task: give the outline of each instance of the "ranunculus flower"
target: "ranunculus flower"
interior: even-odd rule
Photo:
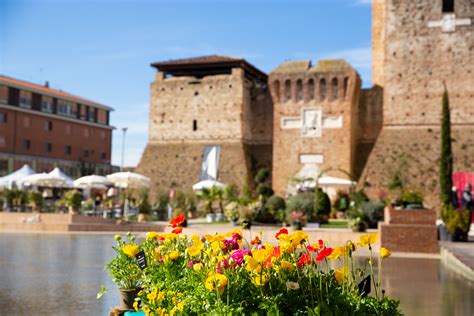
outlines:
[[[256,245],[261,244],[261,241],[259,237],[257,236],[251,241],[251,245]]]
[[[294,271],[295,268],[293,264],[285,260],[282,260],[280,263],[280,271],[287,271],[291,272]]]
[[[185,220],[185,216],[184,214],[180,214],[174,218],[169,222],[169,225],[174,228],[178,227],[182,225],[182,222],[183,224]]]
[[[322,250],[318,253],[318,255],[315,259],[316,262],[320,262],[325,258],[330,255],[333,251],[333,249],[331,248],[326,248]]]
[[[304,253],[300,258],[297,263],[298,268],[300,269],[303,265],[307,265],[311,263],[311,257],[308,253]]]
[[[213,273],[211,272],[205,281],[205,288],[211,291],[213,291],[218,290],[220,294],[222,294],[225,288],[228,283],[228,280],[226,276],[222,274],[218,273]]]
[[[286,281],[286,287],[289,289],[294,290],[298,290],[300,288],[299,283],[295,282],[288,281],[287,283]]]
[[[251,251],[247,249],[240,249],[236,250],[231,254],[229,258],[232,258],[234,262],[234,266],[241,266],[244,260],[244,257],[247,255],[251,255]]]
[[[228,253],[230,251],[234,250],[239,249],[239,245],[236,240],[230,240],[227,239],[223,240],[224,247],[223,249],[224,253]]]
[[[179,256],[179,252],[176,250],[174,250],[169,253],[169,258],[172,260],[174,260],[178,258]]]
[[[275,237],[278,241],[280,239],[280,235],[288,235],[288,230],[285,228],[281,228],[277,234],[276,233]]]
[[[381,259],[382,258],[386,258],[390,256],[391,254],[391,252],[387,249],[383,247],[381,247],[380,252]]]
[[[122,250],[126,255],[132,258],[135,258],[136,254],[140,251],[139,246],[135,244],[128,244],[123,247]]]

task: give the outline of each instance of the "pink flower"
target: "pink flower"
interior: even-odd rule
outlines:
[[[231,254],[229,258],[233,259],[234,263],[234,266],[241,266],[244,260],[244,257],[247,255],[251,256],[252,254],[250,250],[246,249],[238,249]]]

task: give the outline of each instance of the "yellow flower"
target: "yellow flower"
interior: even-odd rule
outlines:
[[[222,274],[218,273],[210,273],[205,281],[205,288],[211,291],[218,290],[220,294],[222,294],[225,288],[228,283],[228,280],[226,276]]]
[[[365,247],[372,244],[375,244],[378,238],[378,233],[373,233],[371,234],[366,234],[361,236],[360,239],[360,245],[363,247]]]
[[[202,269],[203,265],[202,263],[197,263],[193,265],[193,267],[194,271],[198,272]]]
[[[265,261],[267,258],[268,257],[267,252],[265,249],[255,249],[253,250],[252,251],[252,255],[256,262],[261,263],[265,262]]]
[[[333,251],[328,257],[329,259],[334,260],[340,257],[345,255],[345,247],[341,246],[336,246]]]
[[[225,236],[220,234],[210,235],[209,234],[204,236],[206,240],[207,241],[211,243],[214,242],[219,242],[224,240],[225,238]]]
[[[138,311],[138,301],[135,301],[133,304],[133,309],[134,307],[135,311]]]
[[[252,256],[246,255],[245,258],[246,266],[246,270],[249,271],[253,271],[260,272],[261,270],[261,266]]]
[[[132,258],[135,258],[136,254],[140,251],[139,246],[135,244],[127,244],[129,245],[125,245],[122,249],[123,253],[124,253],[128,256]]]
[[[169,253],[169,258],[172,260],[174,260],[178,258],[179,256],[179,252],[176,250],[174,250]]]
[[[146,235],[146,239],[148,240],[152,240],[156,238],[159,234],[156,232],[148,232]]]
[[[266,284],[269,280],[270,278],[269,274],[265,273],[257,273],[253,278],[253,283],[258,286],[262,286]]]
[[[185,304],[184,302],[179,302],[176,307],[177,307],[177,310],[181,312],[183,311]]]
[[[382,258],[386,258],[390,256],[391,254],[391,252],[387,249],[383,247],[381,247],[380,252],[381,259]]]
[[[193,245],[187,248],[187,253],[188,251],[189,256],[198,256],[204,246],[200,239],[193,239],[194,242]]]
[[[281,261],[280,265],[280,269],[283,271],[289,271],[291,272],[295,270],[295,266],[291,263],[287,261],[283,260],[284,261]]]
[[[335,270],[335,277],[338,283],[341,285],[343,281],[347,276],[348,275],[348,271],[345,267]]]
[[[308,236],[307,233],[301,230],[297,230],[299,231],[296,231],[290,235],[289,236],[290,239],[293,246],[297,246],[304,242],[308,240]]]

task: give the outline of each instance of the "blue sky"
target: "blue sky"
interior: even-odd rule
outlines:
[[[269,72],[285,60],[310,59],[314,62],[322,58],[346,58],[361,74],[365,86],[370,86],[371,0],[194,0],[117,1],[107,0],[66,0],[44,1],[0,0],[0,73],[38,83],[50,82],[50,86],[114,107],[110,122],[118,129],[114,131],[112,163],[120,165],[121,145],[121,128],[127,126],[125,166],[137,165],[147,141],[149,89],[149,84],[153,80],[154,70],[148,65],[152,62],[178,58],[215,54],[243,57],[263,71]]]

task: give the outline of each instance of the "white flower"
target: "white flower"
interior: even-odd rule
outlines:
[[[286,281],[286,287],[289,289],[294,290],[298,290],[300,288],[299,283],[295,282],[288,281],[287,283]]]

